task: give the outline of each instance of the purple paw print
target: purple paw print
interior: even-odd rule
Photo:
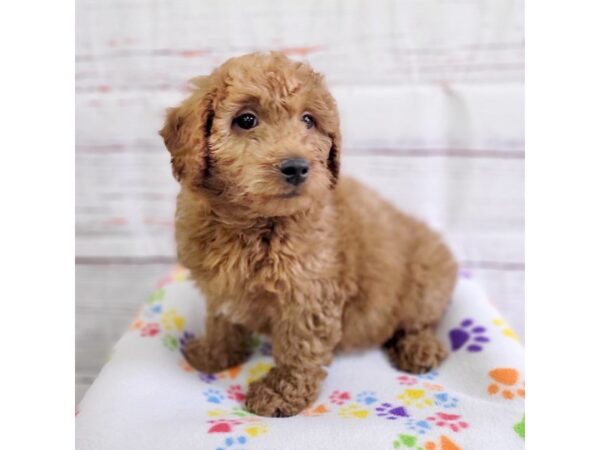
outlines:
[[[482,326],[474,326],[474,321],[471,319],[466,319],[461,322],[460,327],[452,329],[449,333],[452,351],[457,351],[466,345],[467,352],[480,352],[483,348],[484,344],[488,343],[490,340],[486,335],[485,337],[486,328]]]
[[[195,338],[195,336],[193,333],[186,331],[185,330],[179,340],[180,345],[179,347],[182,352],[185,348],[188,342]]]
[[[259,349],[260,354],[264,356],[272,356],[272,345],[271,343],[267,341],[263,341],[260,346]]]
[[[377,412],[377,416],[384,417],[389,420],[395,420],[401,417],[409,417],[409,415],[405,408],[401,406],[395,406],[389,403],[382,403],[379,407],[375,408]]]

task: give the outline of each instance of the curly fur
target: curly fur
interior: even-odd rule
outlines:
[[[437,366],[447,353],[432,331],[445,311],[456,280],[457,266],[451,254],[438,235],[417,220],[400,212],[370,189],[349,178],[339,178],[341,143],[336,105],[321,76],[304,63],[290,61],[283,54],[252,54],[228,60],[209,76],[195,79],[195,92],[178,107],[169,110],[161,133],[172,158],[173,174],[182,186],[177,202],[176,237],[179,261],[188,268],[207,300],[206,336],[189,343],[184,351],[189,363],[199,370],[213,373],[241,363],[249,356],[252,331],[272,336],[275,367],[262,379],[250,384],[246,405],[254,413],[267,416],[288,416],[297,414],[314,401],[335,351],[383,345],[395,367],[418,374]],[[298,188],[285,183],[277,169],[282,160],[302,157],[310,162],[309,179]],[[233,118],[245,111],[255,112],[260,124],[249,131],[233,127]],[[308,129],[300,117],[307,112],[314,116],[317,125]]]

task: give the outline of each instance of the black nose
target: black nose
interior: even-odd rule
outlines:
[[[300,158],[294,158],[283,161],[283,162],[280,166],[280,170],[284,178],[287,182],[296,186],[304,182],[308,177],[309,170],[309,166],[308,162],[304,159]]]

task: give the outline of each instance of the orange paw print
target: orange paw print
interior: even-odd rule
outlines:
[[[439,446],[435,443],[431,441],[427,441],[424,445],[424,450],[461,450],[459,446],[454,443],[451,439],[447,437],[442,435],[440,439]]]
[[[303,412],[302,415],[307,416],[320,416],[329,412],[329,410],[324,404],[320,404],[312,408],[308,409]]]
[[[510,368],[498,368],[489,372],[489,376],[495,381],[488,386],[488,393],[491,395],[495,395],[499,393],[507,400],[511,400],[518,396],[524,399],[525,395],[524,382],[519,383],[520,375],[516,369]]]

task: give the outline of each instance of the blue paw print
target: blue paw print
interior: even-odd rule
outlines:
[[[442,393],[436,393],[434,396],[436,405],[441,406],[445,408],[453,408],[457,407],[458,403],[458,398],[450,396],[449,394],[445,392],[440,392]]]
[[[366,405],[369,405],[376,402],[378,400],[375,393],[372,391],[363,391],[357,395],[357,401]]]
[[[244,436],[239,436],[235,438],[231,437],[226,438],[224,443],[224,447],[219,447],[215,450],[232,450],[235,448],[234,445],[238,445],[242,446],[247,443],[247,438]]]
[[[421,420],[409,419],[406,424],[409,429],[417,433],[422,435],[426,433],[431,430],[431,425],[425,420]]]
[[[225,397],[219,390],[210,388],[212,389],[205,390],[203,394],[208,402],[212,403],[219,404],[225,399]]]
[[[214,382],[217,378],[216,375],[212,374],[205,373],[203,372],[199,372],[199,376],[198,374],[200,380],[206,383],[210,383]]]
[[[434,380],[439,374],[439,372],[435,370],[432,370],[426,373],[417,375],[418,378],[422,380]]]

